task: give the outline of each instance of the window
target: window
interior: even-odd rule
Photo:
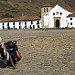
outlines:
[[[48,9],[47,7],[47,11],[48,13]]]
[[[13,22],[13,25],[15,25],[15,22]]]
[[[72,18],[69,19],[72,20]]]
[[[45,13],[45,9],[44,7],[44,11]]]
[[[9,22],[6,24],[9,25]]]
[[[33,21],[31,21],[31,24],[33,24]]]
[[[19,25],[21,25],[21,22],[19,22]]]
[[[37,24],[39,24],[39,21],[37,21]]]
[[[33,25],[33,30],[35,27],[35,25]]]
[[[4,22],[2,28],[4,29]]]
[[[60,12],[56,12],[56,15],[60,14],[58,13]]]
[[[62,12],[60,12],[60,15],[62,15]]]
[[[55,13],[52,14],[55,15]]]
[[[19,29],[21,29],[21,26],[19,24]]]
[[[25,26],[27,24],[26,20],[25,22]]]
[[[4,23],[3,24],[4,26]]]
[[[67,23],[67,27],[69,27],[69,23]]]
[[[9,21],[7,24],[7,29],[10,29],[9,25]]]
[[[72,25],[72,22],[69,24]]]

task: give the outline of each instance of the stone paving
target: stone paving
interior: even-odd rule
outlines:
[[[46,31],[38,30],[28,30],[30,31],[26,30],[27,31],[19,30],[14,30],[16,31],[10,30],[6,30],[8,31],[0,31],[0,34],[4,41],[6,42],[10,40],[16,40],[17,42],[18,47],[20,52],[21,52],[22,56],[23,57],[21,61],[20,60],[16,66],[16,69],[15,70],[8,68],[0,68],[0,75],[75,75],[75,30],[50,30]]]

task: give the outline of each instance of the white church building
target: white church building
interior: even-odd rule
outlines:
[[[42,28],[63,28],[67,27],[72,28],[70,27],[75,27],[75,14],[71,12],[71,11],[64,8],[57,4],[57,5],[53,7],[49,4],[44,5],[41,9],[41,24]]]

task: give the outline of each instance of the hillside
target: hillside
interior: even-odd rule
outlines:
[[[26,16],[37,16],[35,15],[40,16],[40,11],[43,4],[49,3],[53,6],[57,5],[55,4],[60,4],[62,6],[66,7],[68,9],[72,8],[72,6],[73,8],[75,4],[75,0],[0,0],[0,15],[4,14],[5,13],[9,13],[15,17],[19,17],[23,15]],[[16,15],[16,13],[17,13],[17,14]]]

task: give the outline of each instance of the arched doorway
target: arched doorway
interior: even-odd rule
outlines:
[[[60,28],[61,26],[61,17],[54,17],[54,27],[56,28]]]
[[[56,23],[56,27],[59,28],[60,26],[60,22],[57,18]]]

